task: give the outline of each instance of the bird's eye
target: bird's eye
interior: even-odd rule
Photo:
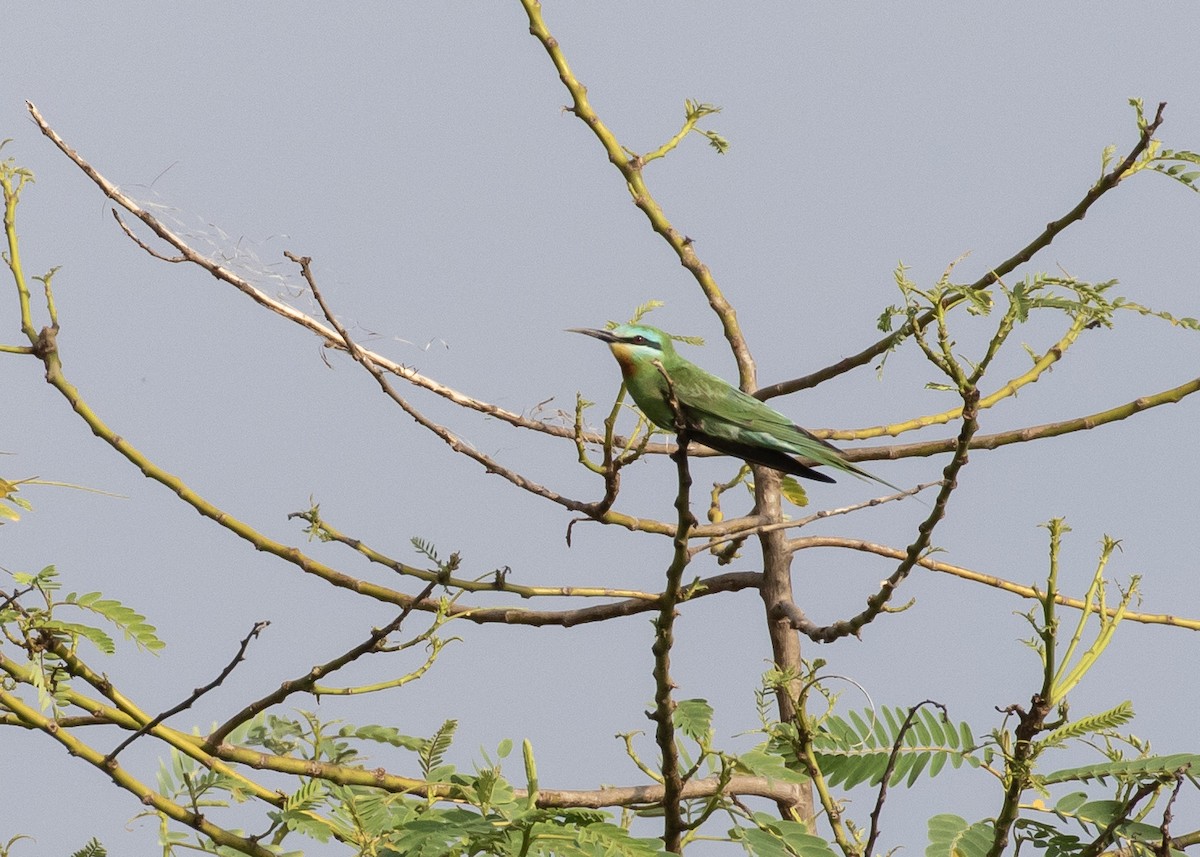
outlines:
[[[646,338],[638,334],[633,340],[635,344],[642,345],[646,344]]]

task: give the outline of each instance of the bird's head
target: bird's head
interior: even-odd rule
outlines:
[[[608,343],[610,348],[626,375],[640,366],[649,366],[655,361],[661,361],[666,356],[674,356],[674,349],[670,335],[659,329],[644,325],[619,325],[609,330],[576,328],[567,331],[588,335]]]

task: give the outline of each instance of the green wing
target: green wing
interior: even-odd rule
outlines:
[[[817,464],[824,465],[893,487],[854,464],[845,460],[836,447],[816,437],[764,403],[697,367],[690,364],[676,368],[670,373],[680,405],[698,441],[722,451],[781,470],[820,479],[823,475],[792,461],[799,471],[782,465],[776,453],[801,456]],[[765,452],[766,456],[754,455],[755,451]]]

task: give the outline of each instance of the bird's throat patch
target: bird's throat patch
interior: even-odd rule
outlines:
[[[631,349],[622,343],[613,343],[610,347],[613,354],[620,366],[623,378],[628,382],[634,374],[635,368],[635,363],[631,353]]]

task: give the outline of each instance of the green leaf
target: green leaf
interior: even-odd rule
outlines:
[[[751,774],[786,783],[802,783],[807,781],[808,777],[803,773],[788,766],[785,759],[778,755],[759,747],[738,756],[736,762]]]
[[[874,711],[850,711],[845,718],[832,714],[825,716],[814,742],[818,760],[830,784],[847,789],[865,783],[876,785],[881,781],[901,727],[908,714],[908,709],[884,706]],[[941,772],[949,762],[956,769],[965,761],[975,767],[980,763],[973,755],[970,727],[966,724],[945,724],[934,710],[922,708],[915,717],[913,727],[905,731],[890,785],[898,785],[906,780],[910,787],[926,770],[931,777]]]
[[[318,806],[323,800],[326,794],[321,780],[311,779],[302,785],[300,789],[285,798],[284,810],[307,810]]]
[[[750,828],[742,831],[741,836],[750,854],[756,857],[790,857],[785,845],[779,838],[765,831],[755,828]]]
[[[156,634],[156,628],[145,621],[146,617],[116,600],[104,599],[99,591],[80,595],[73,593],[68,594],[64,602],[99,615],[106,619],[122,631],[126,639],[132,639],[138,647],[150,652],[156,652],[164,648],[165,644]]]
[[[473,847],[463,847],[470,843],[494,842],[501,835],[490,819],[464,809],[454,808],[426,812],[405,822],[394,830],[385,847],[377,852],[383,857],[440,857],[449,854],[474,853],[481,851],[494,854],[501,849]]]
[[[1173,754],[1164,756],[1153,756],[1140,759],[1111,761],[1085,766],[1060,770],[1043,776],[1041,780],[1047,784],[1096,780],[1103,782],[1111,778],[1123,782],[1142,782],[1150,780],[1166,781],[1172,779],[1179,769],[1190,766],[1190,770],[1200,770],[1200,754]]]
[[[353,830],[346,826],[335,821],[322,816],[311,810],[288,809],[280,812],[280,819],[292,830],[324,843],[336,836],[342,839],[349,839],[353,837]]]
[[[712,728],[711,723],[714,710],[705,699],[689,699],[679,701],[673,715],[674,725],[688,737],[700,744],[705,745],[710,742],[712,735]]]
[[[356,738],[374,741],[417,752],[421,751],[426,745],[426,739],[404,735],[393,727],[369,725],[357,727],[348,725],[343,727],[337,734],[341,737]]]
[[[961,746],[964,751],[968,750],[974,747],[974,733],[966,722],[962,722],[959,726],[959,730]]]
[[[909,769],[906,783],[908,787],[912,787],[929,762],[933,754],[928,752],[924,752],[914,756],[906,757],[914,760],[910,771]]]
[[[419,760],[421,769],[427,780],[435,780],[440,778],[431,776],[436,770],[440,775],[444,773],[441,769],[445,754],[451,745],[454,733],[457,727],[457,720],[447,719],[419,751]]]
[[[93,837],[86,843],[84,847],[72,853],[70,857],[107,857],[107,851],[98,839]]]
[[[1134,713],[1131,701],[1124,701],[1110,710],[1067,723],[1048,734],[1037,743],[1047,746],[1060,745],[1071,739],[1088,736],[1100,731],[1116,729],[1132,720]]]
[[[871,726],[857,711],[850,711],[848,717],[854,728],[851,733],[854,737],[851,741],[865,743],[873,747],[870,743],[873,739],[873,732],[875,720],[875,711],[866,712],[869,716]],[[831,729],[836,725],[845,724],[840,718],[830,718],[828,724]]]
[[[781,482],[781,492],[784,498],[793,504],[802,508],[808,505],[809,501],[806,492],[804,488],[798,480],[791,476],[784,476]]]
[[[1064,796],[1055,803],[1055,812],[1059,812],[1067,814],[1071,814],[1086,802],[1088,797],[1088,793],[1080,791],[1068,794]]]
[[[881,313],[877,320],[877,329],[883,333],[891,333],[894,327],[894,320],[899,317],[903,317],[905,313],[903,309],[894,305],[888,305]]]
[[[103,653],[110,655],[114,653],[116,649],[115,642],[101,629],[77,623],[64,622],[59,620],[46,620],[38,623],[38,627],[43,630],[64,635],[74,640],[81,637],[90,641]]]
[[[665,301],[651,299],[637,307],[630,321],[631,324],[638,324],[644,316],[656,309],[660,308],[665,305]],[[610,327],[616,326],[615,323],[610,323]]]
[[[759,826],[752,828],[735,828],[729,831],[730,838],[741,839],[752,855],[780,855],[784,857],[831,857],[836,853],[826,840],[811,834],[803,823],[775,818],[765,813],[755,813],[751,819]]]
[[[581,849],[580,854],[613,855],[628,855],[628,857],[658,857],[665,854],[659,839],[635,838],[625,829],[607,822],[597,822],[586,826],[576,834],[579,845],[591,846],[586,849]]]
[[[989,851],[994,835],[994,828],[989,822],[980,822],[970,825],[961,817],[948,814],[940,814],[930,818],[928,822],[929,845],[926,849],[926,857],[985,857]]]

